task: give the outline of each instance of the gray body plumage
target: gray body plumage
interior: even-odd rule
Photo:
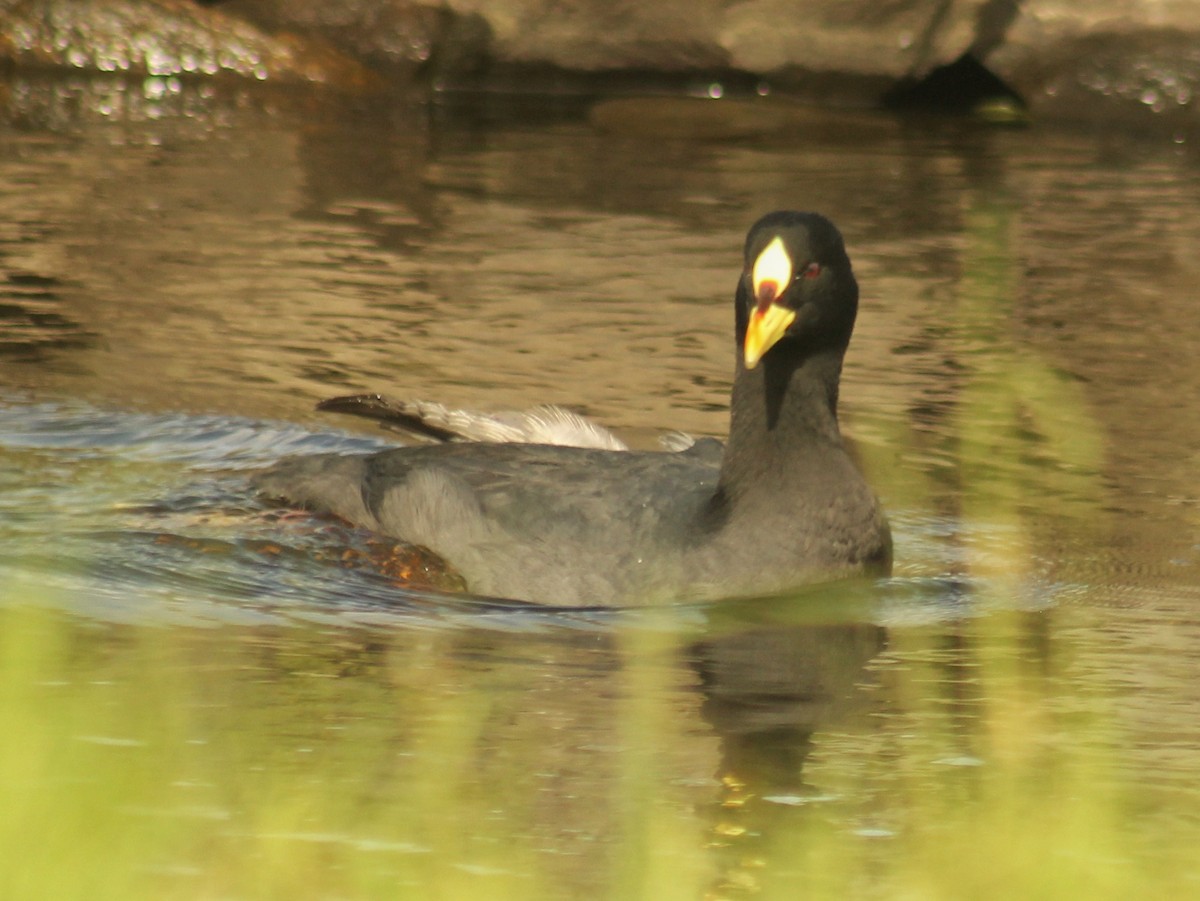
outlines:
[[[722,445],[710,438],[682,452],[624,452],[522,444],[463,444],[398,448],[364,456],[319,455],[285,461],[258,478],[257,485],[265,493],[434,550],[463,576],[474,594],[564,605],[639,603],[727,596],[733,584],[737,594],[773,593],[795,584],[798,567],[812,575],[845,573],[861,566],[862,549],[855,538],[866,527],[877,533],[881,518],[868,489],[846,496],[844,479],[829,469],[831,463],[848,475],[858,473],[840,445],[813,454],[812,467],[825,474],[784,510],[769,510],[758,504],[728,508],[717,501]]]

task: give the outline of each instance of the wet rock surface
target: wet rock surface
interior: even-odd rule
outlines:
[[[1098,23],[1092,28],[1072,27],[1050,34],[1037,30],[1037,22],[1023,21],[1014,28],[1010,41],[996,52],[990,66],[1027,99],[1042,118],[1084,122],[1104,122],[1152,126],[1157,125],[1183,135],[1193,131],[1200,122],[1196,100],[1200,87],[1200,16],[1192,6],[1192,22],[1177,21],[1171,28],[1123,19]]]
[[[270,35],[249,22],[185,0],[134,0],[125,3],[102,0],[38,0],[0,3],[0,60],[19,70],[60,69],[154,77],[205,77],[232,76],[244,79],[311,82],[359,88],[369,85],[375,76],[353,58],[320,41],[284,34]]]
[[[1184,135],[1197,121],[1194,97],[1200,86],[1200,21],[1190,0],[1168,0],[1150,5],[1118,0],[1081,5],[1052,0],[901,0],[881,4],[872,0],[745,0],[667,0],[651,3],[550,0],[234,0],[206,6],[187,0],[0,0],[0,58],[11,69],[50,68],[172,76],[236,76],[247,80],[302,81],[356,90],[380,82],[403,81],[445,91],[624,93],[666,90],[715,95],[774,91],[825,105],[872,106],[905,90],[904,97],[943,111],[975,113],[997,98],[1015,98],[1037,118],[1159,125]],[[958,96],[965,64],[980,67],[1010,89],[995,96]]]

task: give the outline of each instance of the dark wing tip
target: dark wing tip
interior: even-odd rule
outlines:
[[[456,437],[456,432],[427,422],[413,405],[403,401],[396,401],[379,394],[364,394],[339,396],[322,400],[315,405],[318,411],[346,414],[379,421],[386,425],[441,442],[449,441]]]

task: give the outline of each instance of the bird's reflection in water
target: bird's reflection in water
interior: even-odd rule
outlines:
[[[831,725],[864,697],[855,687],[862,679],[865,665],[886,646],[886,630],[870,623],[757,627],[728,636],[705,640],[694,646],[694,665],[699,673],[703,695],[702,714],[720,740],[720,795],[711,809],[709,845],[716,857],[717,876],[709,898],[749,897],[759,893],[780,848],[776,836],[815,793],[804,781],[803,770],[816,732]]]

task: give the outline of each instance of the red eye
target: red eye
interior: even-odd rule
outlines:
[[[821,273],[821,267],[819,263],[813,262],[807,265],[801,272],[801,277],[806,278],[815,278]]]

